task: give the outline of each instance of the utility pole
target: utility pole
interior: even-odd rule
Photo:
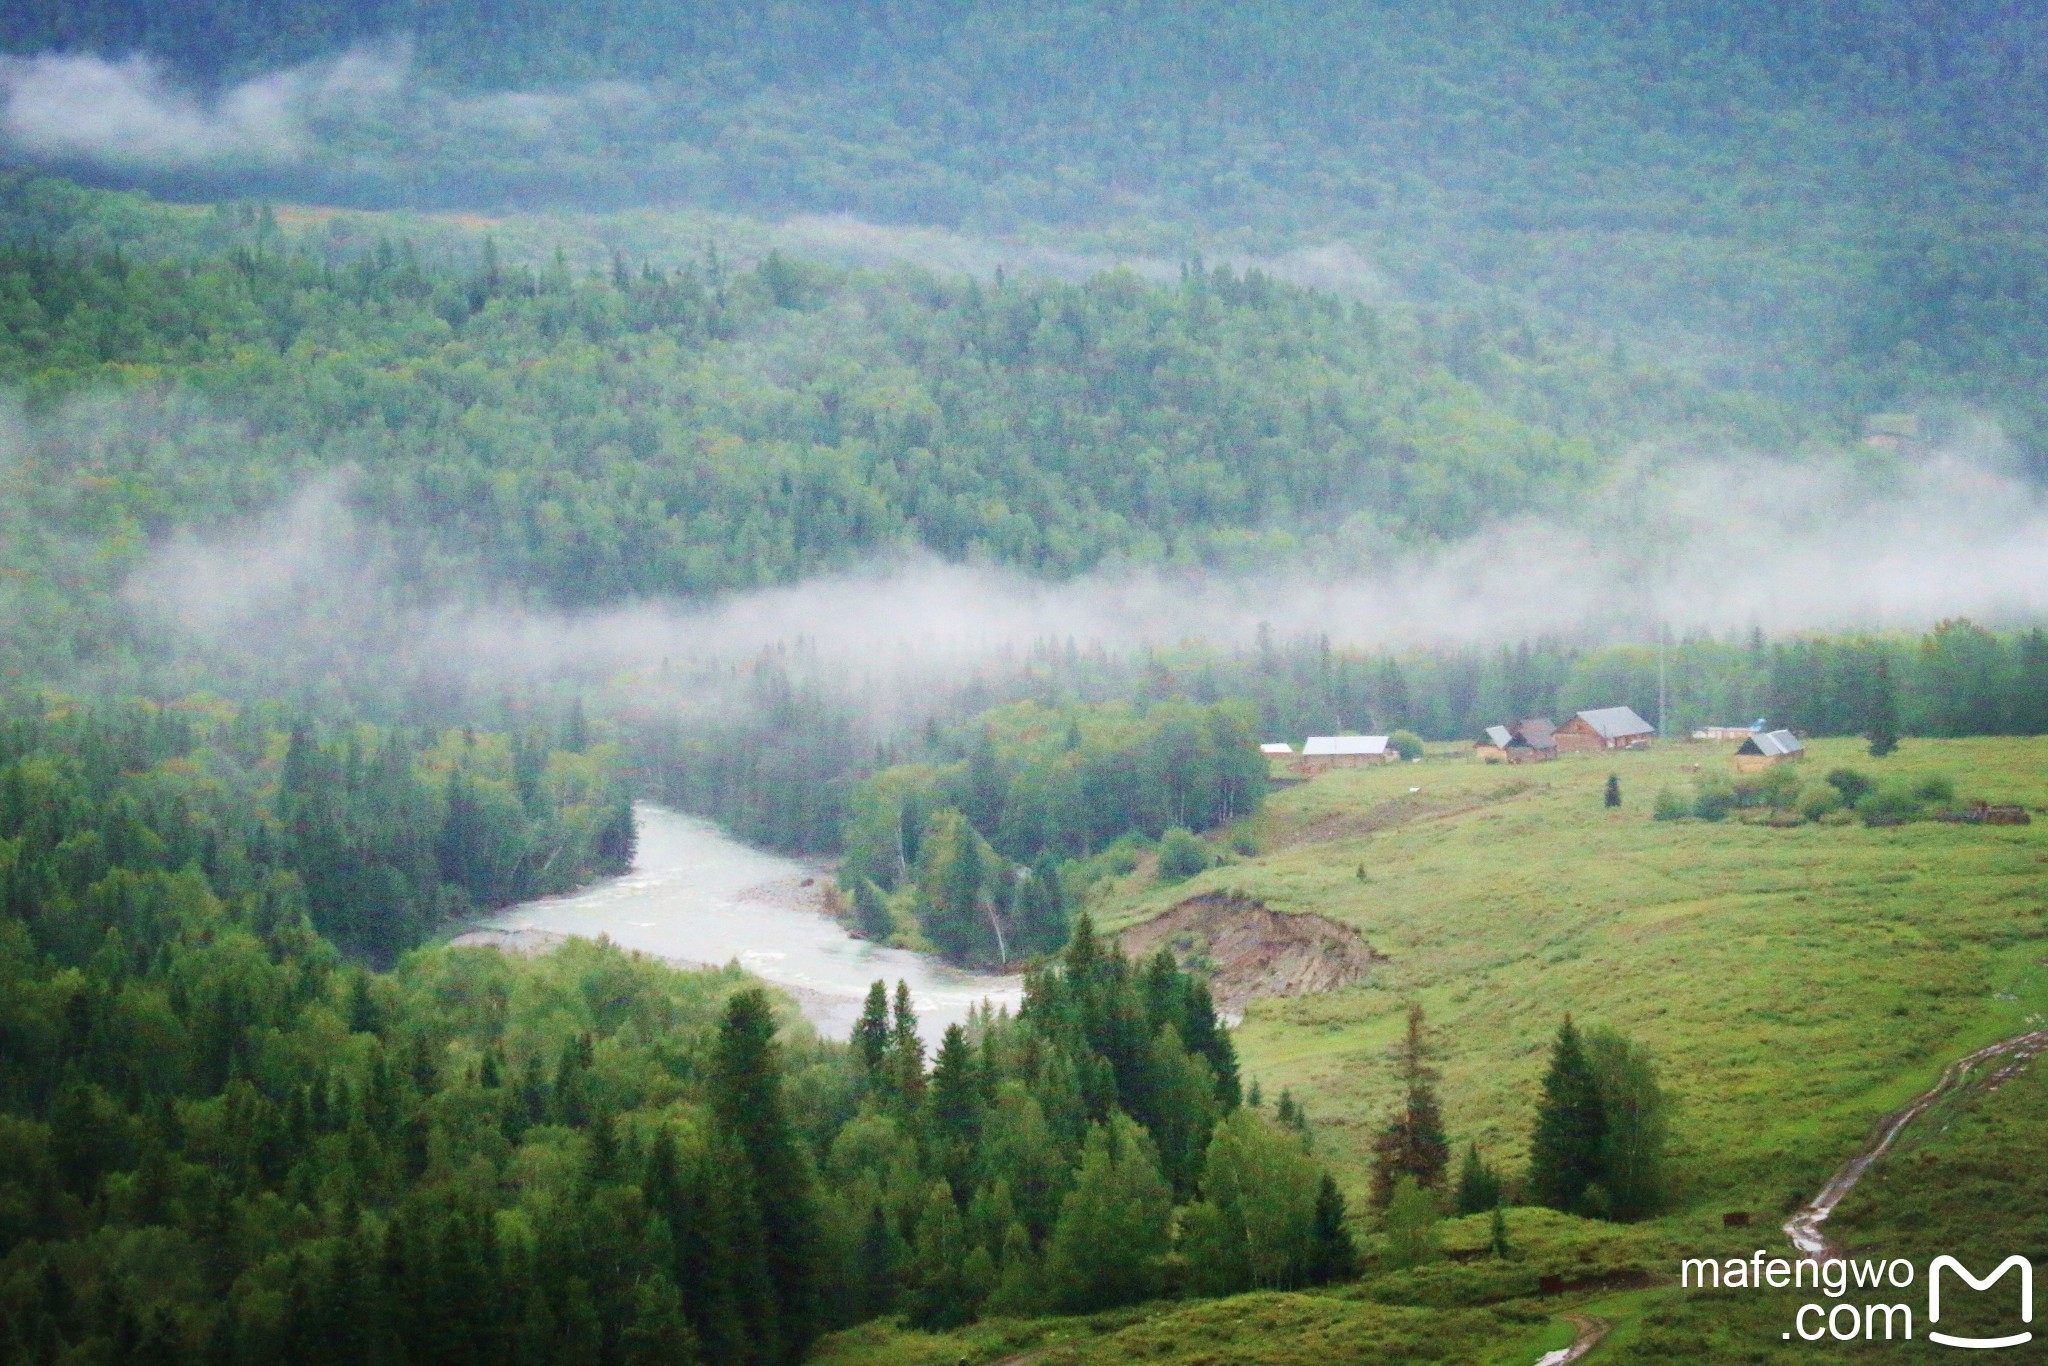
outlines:
[[[1658,663],[1658,702],[1657,737],[1661,741],[1666,738],[1667,683],[1666,648],[1666,625],[1660,617],[1657,625]]]

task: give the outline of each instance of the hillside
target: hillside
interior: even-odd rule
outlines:
[[[0,18],[0,46],[43,63],[11,69],[7,127],[20,160],[201,199],[234,190],[412,208],[688,204],[768,217],[821,212],[1159,256],[1347,246],[1354,286],[1442,305],[1508,294],[1556,319],[1684,360],[1706,377],[1822,405],[1846,422],[1889,405],[1987,406],[2029,435],[2039,423],[2043,107],[2036,97],[2048,34],[2037,8],[1977,0],[1663,6],[1642,14],[1577,3],[1415,6],[1375,0],[1279,0],[1261,5],[1021,6],[1010,0],[891,0],[883,4],[518,6],[285,3],[262,7],[32,1]],[[106,65],[142,53],[159,67]]]
[[[1686,764],[1725,768],[1728,746],[1699,744],[1509,768],[1453,759],[1328,774],[1274,796],[1259,821],[1260,854],[1167,889],[1136,884],[1103,911],[1106,929],[1134,923],[1203,890],[1235,890],[1279,911],[1310,911],[1355,929],[1389,961],[1347,990],[1252,1005],[1239,1033],[1248,1075],[1304,1099],[1333,1158],[1355,1173],[1393,1085],[1387,1055],[1407,1000],[1421,1000],[1440,1036],[1450,1132],[1518,1166],[1524,1155],[1534,1085],[1558,1018],[1565,1012],[1639,1036],[1663,1060],[1677,1097],[1685,1203],[1773,1210],[1829,1173],[1877,1116],[1927,1083],[1940,1063],[2048,1011],[2048,904],[2041,887],[2048,846],[2043,824],[2010,828],[1920,822],[1896,828],[1651,820],[1654,792],[1691,783]],[[1805,779],[1845,764],[1893,780],[1947,774],[1965,795],[2048,805],[2048,740],[1913,741],[1887,760],[1870,760],[1855,741],[1816,741]],[[1619,774],[1626,804],[1607,811],[1600,792],[1609,773]]]
[[[1282,912],[1321,915],[1358,932],[1388,959],[1351,988],[1254,1002],[1236,1033],[1246,1078],[1305,1102],[1321,1153],[1362,1198],[1369,1139],[1397,1094],[1391,1051],[1407,1001],[1421,1001],[1436,1032],[1448,1132],[1455,1148],[1474,1140],[1513,1177],[1525,1160],[1538,1078],[1560,1015],[1618,1027],[1654,1050],[1674,1101],[1675,1211],[1646,1225],[1616,1226],[1517,1209],[1508,1224],[1518,1260],[1376,1276],[1343,1293],[1157,1309],[1146,1318],[994,1323],[929,1345],[870,1326],[827,1341],[825,1362],[996,1360],[1030,1349],[1047,1363],[1129,1359],[1254,1363],[1324,1360],[1340,1349],[1384,1359],[1527,1363],[1568,1339],[1571,1313],[1615,1324],[1597,1359],[1771,1360],[1800,1295],[1685,1295],[1670,1285],[1679,1258],[1781,1248],[1775,1224],[1861,1146],[1876,1120],[1927,1087],[1948,1059],[2036,1026],[2048,1012],[2048,839],[2042,826],[1749,824],[1650,820],[1651,794],[1727,764],[1725,745],[1678,746],[1510,769],[1439,753],[1420,763],[1326,775],[1276,794],[1256,822],[1261,852],[1166,889],[1144,867],[1096,905],[1109,925],[1133,925],[1204,891],[1238,890]],[[1979,1258],[2025,1245],[2038,1221],[2038,1068],[1990,1092],[1971,1086],[1913,1131],[1839,1211],[1831,1227],[1855,1255],[1930,1257],[1953,1247]],[[1850,742],[1818,742],[1804,777],[1849,764],[1893,782],[1949,774],[1964,793],[2048,804],[2048,741],[1917,741],[1879,762]],[[1447,1248],[1485,1247],[1483,1218],[1446,1223]],[[1831,1359],[1830,1344],[1793,1343],[1783,1359]],[[1624,808],[1605,810],[1600,793],[1610,772],[1622,780]],[[1539,1273],[1566,1280],[1563,1298],[1534,1298]],[[1720,1214],[1749,1210],[1757,1227],[1724,1231]]]

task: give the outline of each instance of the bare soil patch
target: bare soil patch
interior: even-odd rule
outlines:
[[[1317,915],[1279,913],[1240,892],[1211,892],[1185,900],[1158,917],[1121,933],[1122,949],[1137,958],[1149,957],[1165,945],[1183,965],[1206,974],[1219,1010],[1228,1015],[1241,1015],[1247,1002],[1256,998],[1294,996],[1336,989],[1360,981],[1375,965],[1389,961],[1352,929]]]

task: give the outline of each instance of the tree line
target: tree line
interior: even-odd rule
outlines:
[[[227,896],[263,887],[305,913],[311,928],[346,951],[387,965],[453,918],[578,885],[629,866],[635,841],[631,802],[615,749],[593,745],[580,721],[558,736],[543,727],[505,734],[289,723],[278,707],[239,707],[196,699],[189,704],[38,708],[0,721],[0,840],[11,841],[5,867],[8,902],[41,954],[86,953],[111,931],[137,944],[156,942],[151,909],[194,870]],[[133,884],[110,898],[107,879],[119,871]]]
[[[1172,699],[1142,709],[1119,703],[1054,707],[1026,701],[983,713],[954,742],[967,752],[953,763],[893,765],[867,776],[848,796],[840,880],[862,932],[878,939],[919,936],[956,961],[1003,963],[1056,948],[1065,940],[1068,918],[1066,886],[1078,865],[1122,839],[1217,827],[1256,812],[1267,787],[1265,761],[1258,752],[1249,709],[1228,702],[1204,706]]]

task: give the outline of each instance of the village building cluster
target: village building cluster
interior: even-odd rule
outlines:
[[[1564,754],[1646,749],[1658,739],[1656,728],[1628,705],[1579,711],[1561,725],[1546,717],[1532,717],[1488,727],[1474,743],[1473,756],[1481,762],[1514,764],[1549,761]],[[1389,736],[1342,735],[1309,737],[1298,753],[1290,743],[1261,743],[1260,752],[1270,760],[1285,762],[1296,775],[1311,776],[1335,769],[1371,767],[1398,761],[1400,754]],[[1770,729],[1761,717],[1748,726],[1706,726],[1690,733],[1694,741],[1740,741],[1733,763],[1739,772],[1757,772],[1776,764],[1805,758],[1805,745],[1790,729]]]

